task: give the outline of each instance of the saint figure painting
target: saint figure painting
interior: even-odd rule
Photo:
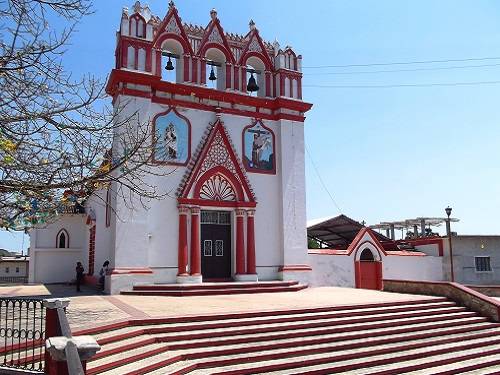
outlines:
[[[182,165],[187,163],[189,158],[189,134],[190,130],[188,121],[184,117],[179,115],[175,110],[170,110],[168,113],[162,114],[156,117],[154,122],[156,143],[154,147],[154,160],[157,162],[163,162]]]
[[[274,173],[275,169],[274,144],[274,134],[259,121],[255,125],[245,128],[243,136],[244,150],[244,163],[247,170],[264,173]]]

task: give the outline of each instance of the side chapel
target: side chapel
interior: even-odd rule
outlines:
[[[148,7],[136,2],[131,11],[123,9],[116,47],[116,67],[112,71],[106,88],[121,116],[137,115],[141,121],[150,121],[156,141],[152,146],[154,168],[161,168],[164,173],[147,176],[146,183],[172,192],[168,198],[150,202],[148,209],[138,205],[132,209],[116,195],[114,187],[94,192],[102,199],[89,199],[85,205],[85,214],[64,215],[48,228],[32,230],[32,263],[30,267],[30,282],[56,282],[53,267],[69,268],[68,278],[73,272],[75,263],[80,260],[90,276],[96,276],[103,262],[110,260],[110,271],[105,282],[109,293],[116,293],[142,283],[199,283],[209,281],[297,280],[307,282],[311,269],[308,265],[305,194],[304,135],[305,115],[312,105],[302,100],[301,57],[290,47],[281,48],[278,42],[271,43],[262,39],[254,22],[250,21],[247,35],[228,33],[223,29],[216,10],[211,10],[208,24],[204,27],[183,22],[172,0],[164,18],[153,15]],[[59,256],[57,264],[49,261],[53,255]]]

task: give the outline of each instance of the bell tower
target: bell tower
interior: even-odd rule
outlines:
[[[149,8],[136,1],[131,11],[123,8],[116,48],[116,65],[109,78],[107,89],[120,116],[138,115],[141,121],[150,123],[152,131],[152,168],[168,172],[161,176],[152,173],[147,182],[173,192],[168,199],[151,202],[149,208],[132,210],[117,197],[115,209],[118,217],[114,231],[111,289],[147,282],[169,282],[194,283],[218,279],[245,281],[281,279],[307,279],[310,268],[307,264],[304,155],[304,129],[305,113],[313,106],[302,100],[302,58],[289,46],[282,49],[277,41],[273,43],[263,40],[254,21],[250,21],[248,30],[245,35],[224,31],[216,9],[209,11],[208,23],[204,27],[183,22],[174,3],[170,1],[166,15],[162,18],[152,14]]]

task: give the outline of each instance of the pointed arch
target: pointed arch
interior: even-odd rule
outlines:
[[[212,48],[220,50],[226,57],[226,61],[230,62],[234,64],[235,60],[232,52],[226,37],[223,29],[220,24],[219,20],[217,19],[210,21],[206,29],[206,31],[200,45],[197,55],[201,58],[203,58],[208,50]]]
[[[191,45],[180,18],[177,11],[176,7],[171,7],[169,11],[159,27],[155,36],[152,43],[154,48],[161,48],[164,42],[169,39],[173,39],[180,43],[182,46],[185,54],[193,55],[194,53]]]
[[[56,248],[69,248],[69,242],[70,238],[68,233],[66,229],[63,228],[57,233],[56,238]]]
[[[265,67],[269,71],[273,69],[273,65],[269,56],[266,51],[265,47],[257,29],[251,31],[250,36],[248,42],[240,56],[238,64],[243,66],[247,65],[247,60],[251,57],[257,58],[262,61]]]

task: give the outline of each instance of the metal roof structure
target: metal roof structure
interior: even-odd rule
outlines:
[[[320,222],[316,222],[312,225],[308,226],[307,231],[308,238],[309,238],[319,241],[322,245],[326,245],[331,248],[342,248],[346,249],[354,239],[358,232],[366,226],[342,214],[332,218],[330,218]],[[390,241],[390,239],[375,231],[375,235],[376,235],[380,241]]]

